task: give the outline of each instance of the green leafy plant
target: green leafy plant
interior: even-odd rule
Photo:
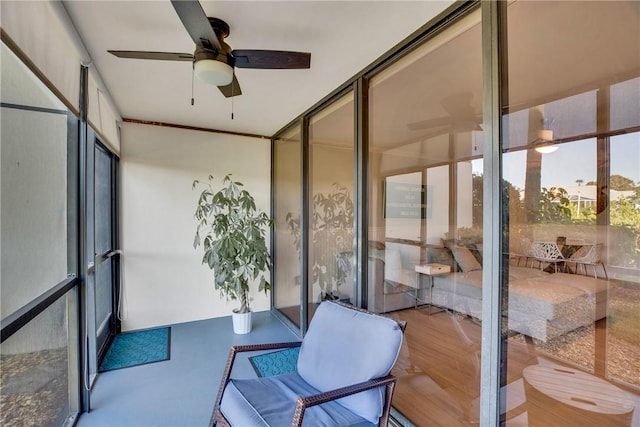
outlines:
[[[214,178],[210,175],[207,183],[198,200],[195,216],[198,224],[193,244],[194,249],[202,245],[204,251],[202,262],[214,271],[214,287],[229,300],[238,300],[241,308],[233,310],[238,313],[250,312],[249,295],[249,284],[259,279],[259,290],[266,292],[272,288],[265,276],[271,265],[265,238],[266,229],[273,223],[266,213],[257,210],[254,198],[248,191],[244,190],[241,182],[233,181],[230,174],[223,178],[223,188],[215,192],[212,185]],[[192,190],[202,183],[196,180],[193,183]]]
[[[567,191],[563,188],[559,187],[551,187],[549,188],[543,187],[540,192],[539,205],[538,211],[534,213],[538,223],[568,223],[571,219],[571,215],[570,204]]]

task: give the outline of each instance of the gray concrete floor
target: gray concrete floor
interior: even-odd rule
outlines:
[[[253,314],[253,331],[246,335],[235,335],[232,330],[231,318],[228,317],[171,325],[171,360],[102,373],[95,382],[91,395],[91,411],[80,415],[77,427],[103,426],[108,427],[123,427],[168,426],[172,427],[207,426],[231,345],[289,341],[300,339],[274,316],[266,311]],[[237,359],[234,371],[234,377],[256,377],[246,354]]]

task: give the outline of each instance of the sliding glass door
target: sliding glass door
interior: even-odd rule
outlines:
[[[94,380],[99,371],[99,365],[119,327],[118,313],[120,260],[117,243],[117,157],[101,143],[92,129],[89,129],[88,150],[92,155],[88,156],[87,169],[87,249],[88,268],[87,272],[86,305],[86,321],[87,331],[86,342],[88,346],[88,360],[89,383]]]
[[[403,348],[393,373],[399,377],[392,404],[399,414],[417,425],[473,425],[479,422],[481,332],[482,244],[483,240],[481,179],[478,175],[482,169],[482,86],[480,13],[476,12],[458,20],[453,26],[434,35],[420,47],[375,76],[369,81],[369,108],[368,217],[368,309],[409,322]]]
[[[502,106],[504,126],[502,164],[503,185],[517,189],[509,199],[503,198],[504,205],[509,205],[508,230],[509,249],[505,255],[503,330],[505,354],[504,369],[507,424],[549,425],[636,425],[640,387],[640,267],[640,76],[640,10],[636,2],[513,2],[507,7],[508,71],[505,77],[506,104]],[[514,413],[519,403],[527,412]],[[545,23],[545,31],[539,31],[541,21]],[[561,388],[562,396],[552,392]]]
[[[273,142],[274,166],[274,267],[275,274],[274,307],[304,333],[317,305],[324,300],[339,300],[355,303],[354,224],[354,105],[353,94],[349,93],[311,117],[308,123],[308,131],[303,139],[299,126],[294,126]],[[307,165],[307,174],[303,176],[303,165]]]
[[[94,151],[95,170],[94,179],[94,227],[95,233],[94,248],[95,288],[96,346],[98,353],[98,359],[100,360],[112,338],[117,332],[117,303],[119,278],[118,273],[118,257],[114,257],[116,246],[115,241],[116,186],[115,174],[117,170],[117,158],[100,144],[96,144]]]
[[[302,307],[300,302],[302,297],[301,288],[301,233],[300,222],[301,218],[302,160],[302,145],[299,125],[294,128],[273,142],[273,178],[274,182],[273,211],[274,221],[273,248],[273,283],[277,283],[273,290],[274,307],[299,329],[301,325]]]
[[[303,335],[313,308],[323,300],[336,298],[409,323],[394,373],[398,379],[393,399],[394,417],[407,425],[506,425],[511,426],[640,425],[640,219],[640,37],[640,10],[635,2],[515,2],[466,2],[454,5],[412,41],[378,61],[303,115],[296,127],[296,173],[300,181],[298,204],[275,215],[290,218],[290,239],[278,240],[277,251],[296,251],[289,282],[300,283],[297,327]],[[293,187],[276,172],[275,194]],[[282,169],[284,144],[277,138],[275,164]],[[345,226],[324,218],[336,209]],[[353,198],[353,210],[340,203]],[[350,271],[341,256],[355,264]],[[275,280],[277,298],[279,286],[290,286]]]
[[[355,277],[353,273],[354,263],[354,137],[354,109],[353,94],[349,93],[335,101],[318,113],[311,117],[309,125],[309,148],[308,253],[307,298],[308,308],[308,318],[310,322],[318,304],[325,300],[341,300],[345,302],[355,303]]]

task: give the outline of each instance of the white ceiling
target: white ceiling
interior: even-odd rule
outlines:
[[[225,41],[235,49],[268,49],[306,51],[311,52],[311,70],[263,70],[237,69],[236,74],[243,92],[242,96],[226,99],[216,88],[195,80],[195,106],[191,106],[191,63],[124,59],[113,56],[106,50],[142,50],[193,53],[194,45],[169,1],[65,1],[65,6],[89,52],[122,117],[269,136],[356,74],[450,5],[450,1],[200,1],[206,14],[225,20],[231,26],[231,34]]]

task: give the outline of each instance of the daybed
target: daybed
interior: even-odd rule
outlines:
[[[588,325],[606,316],[606,303],[609,281],[581,275],[562,273],[547,273],[538,269],[515,266],[509,266],[508,304],[505,308],[509,329],[543,341],[562,335],[577,328]],[[434,276],[432,293],[428,292],[429,278],[416,275],[412,267],[420,261],[413,256],[401,256],[402,265],[398,266],[396,248],[392,246],[383,257],[374,255],[369,257],[369,280],[375,285],[369,299],[370,309],[383,312],[397,310],[415,306],[417,297],[417,303],[431,303],[482,320],[482,267],[469,259],[465,250],[464,255],[456,254],[456,263],[452,265],[454,273]],[[426,262],[443,261],[432,257]],[[464,271],[457,271],[462,263]]]
[[[608,287],[608,281],[591,277],[564,273],[546,273],[529,268],[510,266],[508,294],[508,328],[543,341],[562,335],[577,328],[588,325],[606,316],[606,303]],[[434,276],[432,295],[434,304],[481,319],[481,280],[482,270],[476,270],[466,273],[458,272],[443,276]]]

